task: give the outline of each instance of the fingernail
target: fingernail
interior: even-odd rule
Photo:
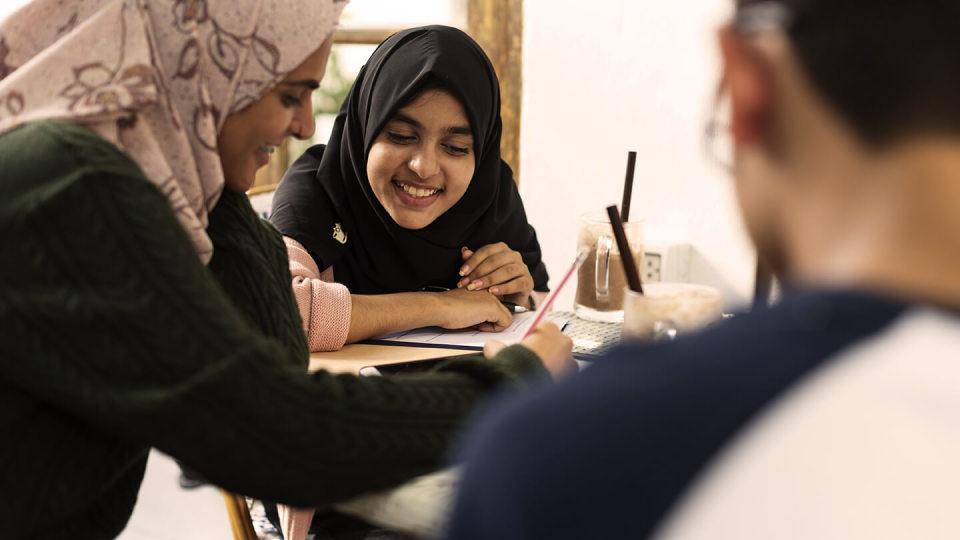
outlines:
[[[474,289],[482,288],[481,287],[483,283],[481,282],[483,281],[478,281],[480,280],[472,282],[470,286]]]
[[[460,276],[466,276],[469,272],[470,269],[469,266],[464,265],[460,270],[459,273]]]
[[[465,246],[464,246],[461,248],[461,252],[464,252],[468,250],[469,248]]]
[[[499,293],[499,289],[497,288],[492,288],[491,287],[490,292],[495,295]]]
[[[467,290],[471,290],[471,291],[475,289],[475,283],[471,283],[467,285]]]

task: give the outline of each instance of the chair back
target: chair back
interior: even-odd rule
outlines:
[[[253,527],[249,511],[245,497],[231,493],[226,491],[222,491],[230,522],[232,532],[234,540],[258,540],[258,537]]]

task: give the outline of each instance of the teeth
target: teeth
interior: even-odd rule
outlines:
[[[439,191],[438,189],[424,189],[418,188],[401,183],[398,182],[398,185],[407,193],[413,197],[422,198],[428,197],[433,195]]]

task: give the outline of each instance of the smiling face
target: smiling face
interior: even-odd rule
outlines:
[[[475,169],[474,142],[468,119],[461,103],[449,93],[440,89],[431,89],[423,92],[402,108],[387,122],[371,146],[367,160],[367,176],[375,196],[397,224],[408,229],[423,229],[457,203],[467,190]]]
[[[255,180],[256,171],[268,163],[271,155],[286,137],[293,136],[302,139],[311,137],[315,129],[311,97],[323,76],[333,41],[327,40],[323,45],[308,57],[283,80],[248,107],[227,116],[218,137],[217,145],[227,188],[241,193],[251,188]]]

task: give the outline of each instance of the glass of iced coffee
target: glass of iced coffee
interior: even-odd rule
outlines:
[[[624,304],[624,321],[622,332],[624,339],[631,339],[651,341],[658,337],[671,337],[676,334],[681,335],[698,329],[722,317],[723,304],[720,292],[712,287],[689,283],[656,282],[643,284],[644,295],[625,289]]]
[[[610,223],[605,213],[598,212],[582,216],[578,242],[578,250],[586,249],[589,253],[586,259],[579,269],[575,305],[575,312],[577,317],[588,320],[607,322],[619,322],[623,320],[624,291],[626,287],[626,280],[621,259],[621,254],[615,241]],[[643,254],[643,231],[642,220],[633,220],[623,224],[633,257],[638,268],[642,268]]]

